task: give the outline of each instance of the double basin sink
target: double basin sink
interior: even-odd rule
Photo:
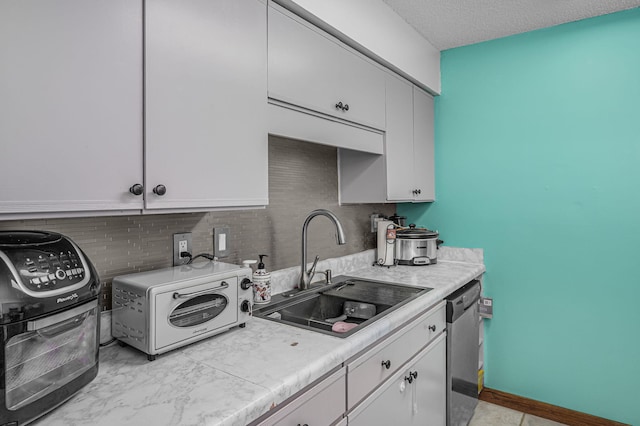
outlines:
[[[324,284],[307,290],[288,292],[281,295],[274,296],[269,304],[260,307],[254,306],[254,316],[342,338],[349,336],[412,300],[433,289],[344,276],[335,277],[333,284]]]

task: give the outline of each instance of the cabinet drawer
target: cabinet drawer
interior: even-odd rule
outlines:
[[[348,425],[353,426],[386,425],[419,426],[446,426],[446,335],[441,334],[404,367],[398,371],[353,410],[348,414]],[[406,378],[413,376],[411,382]]]
[[[427,312],[391,338],[382,342],[361,356],[355,359],[347,364],[348,381],[347,400],[347,410],[351,409],[360,401],[407,362],[414,355],[434,338],[442,333],[445,328],[445,302],[441,302],[435,307]]]
[[[268,96],[273,99],[376,129],[385,130],[385,93],[384,72],[370,61],[333,38],[321,30],[275,6],[270,6],[268,14]]]
[[[305,424],[312,425],[330,425],[337,421],[343,414],[345,410],[346,386],[345,369],[343,368],[320,382],[290,402],[277,412],[256,425],[257,426],[296,426]]]

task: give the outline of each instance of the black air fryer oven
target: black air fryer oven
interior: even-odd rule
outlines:
[[[96,377],[98,370],[100,300],[100,282],[93,266],[81,250],[68,238],[57,233],[32,231],[0,232],[0,372],[1,376],[0,426],[26,424],[61,404]]]

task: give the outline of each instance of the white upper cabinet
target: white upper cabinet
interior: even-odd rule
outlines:
[[[386,149],[387,201],[433,201],[435,197],[434,172],[434,102],[432,97],[404,80],[389,74],[387,78],[387,122]]]
[[[188,209],[264,205],[268,203],[267,134],[267,52],[266,3],[258,0],[146,0],[145,8],[145,208],[150,209]]]
[[[396,72],[430,93],[440,94],[440,52],[382,0],[274,0],[274,1],[301,16],[377,62]]]
[[[385,130],[385,101],[384,72],[369,60],[316,27],[276,6],[271,6],[269,10],[269,58],[269,73],[268,88],[269,98],[312,111],[375,129]]]
[[[414,178],[414,117],[413,94],[413,85],[401,79],[389,74],[387,78],[387,119],[386,150],[387,200],[401,200],[412,199],[417,185]]]
[[[138,210],[142,208],[142,197],[128,192],[131,186],[142,183],[142,2],[138,0],[75,0],[53,1],[21,0],[0,2],[0,162],[0,213],[3,217],[20,216],[34,216],[59,212]]]
[[[415,87],[413,89],[413,104],[414,108],[413,112],[414,146],[414,185],[417,192],[412,199],[415,201],[435,201],[435,169],[434,156],[435,152],[434,141],[434,100],[430,95]]]
[[[339,153],[340,165],[340,200],[344,203],[408,202],[435,201],[434,160],[434,100],[430,95],[398,76],[388,72],[386,78],[387,89],[386,109],[385,155],[381,156],[370,155],[350,150],[341,149]]]

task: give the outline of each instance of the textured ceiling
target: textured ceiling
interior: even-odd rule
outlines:
[[[547,27],[636,7],[640,7],[640,0],[382,0],[386,3],[438,49],[443,50]]]

